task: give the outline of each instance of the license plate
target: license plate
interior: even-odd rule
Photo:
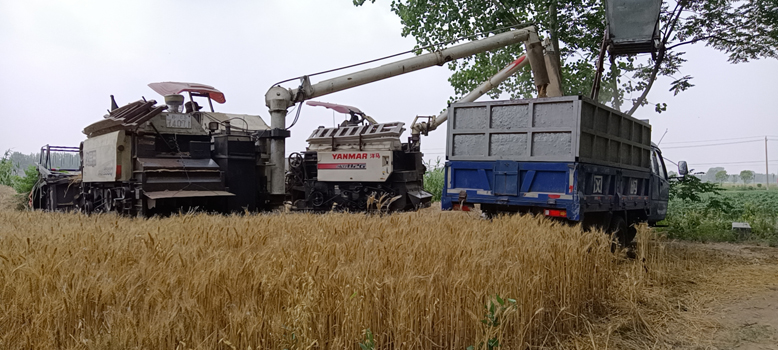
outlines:
[[[191,128],[191,117],[188,115],[180,115],[170,114],[166,116],[166,126],[169,128],[187,129]]]

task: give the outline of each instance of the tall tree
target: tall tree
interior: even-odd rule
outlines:
[[[754,179],[755,172],[748,170],[744,170],[740,172],[740,178],[743,180],[744,184],[747,184]]]
[[[660,48],[654,58],[646,56],[626,56],[611,60],[610,68],[605,71],[600,100],[619,108],[626,97],[631,103],[628,113],[632,113],[641,106],[649,104],[647,96],[657,78],[662,76],[671,77],[670,90],[676,94],[694,86],[690,75],[681,75],[684,52],[680,51],[685,45],[699,43],[712,47],[729,55],[730,62],[738,63],[760,58],[777,58],[775,51],[778,46],[778,6],[774,0],[677,0],[664,3],[661,18]],[[595,64],[605,26],[604,6],[601,0],[392,0],[390,9],[400,17],[403,27],[402,36],[414,36],[419,47],[439,48],[435,43],[446,42],[464,37],[472,38],[481,33],[496,33],[531,22],[547,33],[560,53],[564,80],[563,91],[566,95],[589,94],[595,73]],[[448,67],[454,72],[449,80],[459,97],[467,93],[522,53],[523,47],[515,46],[449,63]],[[506,91],[512,97],[531,97],[534,90],[529,71],[523,71],[490,92],[490,96],[495,97]],[[652,101],[657,112],[666,110],[666,103]],[[372,0],[351,0],[358,6]]]
[[[718,171],[715,175],[715,178],[717,182],[722,183],[728,179],[729,177],[726,171],[724,170],[720,170],[722,171]]]

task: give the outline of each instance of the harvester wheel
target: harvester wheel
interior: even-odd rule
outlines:
[[[317,207],[318,207],[324,204],[324,196],[321,192],[317,191],[313,191],[311,194],[310,198],[312,206]]]

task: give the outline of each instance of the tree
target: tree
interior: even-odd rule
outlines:
[[[39,175],[37,166],[33,165],[29,165],[24,171],[24,176],[14,176],[13,183],[13,188],[19,193],[25,194],[29,194],[39,179]]]
[[[11,186],[13,185],[14,167],[12,162],[9,157],[10,151],[8,149],[0,159],[0,185]]]
[[[720,170],[722,171],[718,171],[715,175],[715,178],[717,182],[721,183],[727,180],[728,179],[728,175],[726,171],[724,170]]]
[[[703,182],[697,177],[693,175],[687,175],[679,180],[670,182],[669,196],[671,200],[676,198],[684,201],[697,202],[701,202],[702,198],[700,195],[705,193],[720,194],[721,188],[716,183]]]
[[[748,184],[751,180],[753,180],[755,175],[753,171],[747,170],[743,170],[744,171],[741,171],[739,177],[743,180],[744,184]]]
[[[392,0],[391,10],[399,16],[403,25],[402,36],[412,35],[417,40],[417,48],[438,49],[436,43],[447,42],[464,37],[473,38],[479,33],[496,33],[531,22],[547,33],[559,53],[564,80],[563,91],[566,95],[589,94],[595,73],[595,64],[605,26],[605,14],[602,1],[596,0],[445,0],[436,1]],[[685,60],[681,48],[686,45],[701,43],[728,54],[730,63],[738,63],[761,58],[778,58],[774,48],[778,46],[778,8],[773,0],[677,0],[663,4],[660,26],[661,34],[661,45],[655,57],[646,59],[636,56],[626,56],[613,59],[603,78],[601,102],[610,101],[614,108],[619,110],[626,94],[640,94],[632,103],[628,113],[632,114],[639,107],[648,104],[646,97],[658,76],[665,76],[673,79],[669,89],[676,94],[693,87],[691,75],[678,76]],[[514,46],[449,63],[448,67],[454,72],[449,80],[458,96],[466,94],[522,53],[523,47]],[[506,91],[513,97],[531,97],[535,90],[529,72],[525,70],[509,79],[488,94],[493,98]],[[666,103],[655,103],[655,109],[659,112],[666,110]],[[357,7],[376,0],[352,0]]]
[[[726,169],[722,167],[713,167],[708,169],[708,170],[705,174],[705,180],[709,182],[717,182],[716,178],[715,177],[718,172]]]

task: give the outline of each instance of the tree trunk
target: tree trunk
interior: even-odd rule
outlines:
[[[621,100],[619,91],[618,86],[618,68],[616,65],[616,61],[615,57],[611,54],[610,59],[611,82],[612,94],[613,94],[612,99],[612,104],[613,108],[620,111],[621,109]]]
[[[561,53],[559,49],[559,45],[558,30],[559,27],[558,22],[558,15],[557,6],[558,0],[549,0],[549,22],[551,41],[556,55],[555,55],[557,66],[559,71],[557,72],[559,77],[563,77],[561,70]],[[564,83],[561,79],[559,82],[559,87],[564,96]]]

